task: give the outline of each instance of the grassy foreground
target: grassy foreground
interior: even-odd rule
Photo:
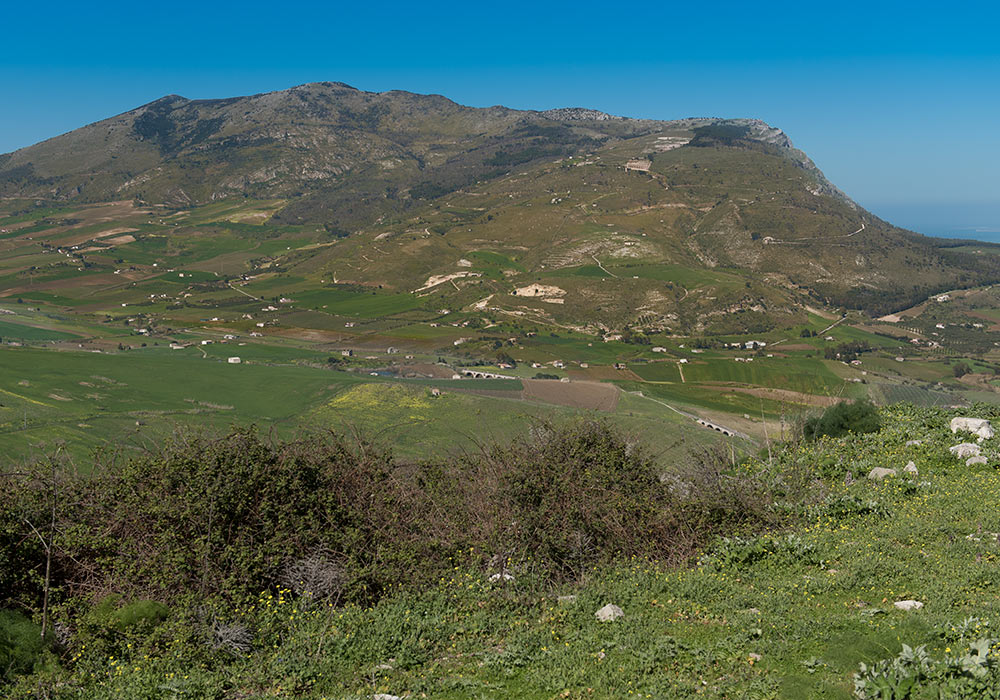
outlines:
[[[734,469],[702,459],[701,473],[715,469],[719,499],[691,492],[710,483],[682,470],[662,481],[663,494],[645,502],[647,483],[639,479],[631,496],[589,520],[574,520],[585,511],[567,505],[565,528],[593,532],[592,542],[541,545],[537,537],[554,523],[540,518],[531,532],[514,528],[491,550],[487,541],[441,539],[441,531],[420,534],[438,543],[411,560],[387,557],[384,566],[433,571],[433,578],[395,570],[376,596],[341,587],[332,595],[315,568],[252,594],[178,595],[168,582],[136,566],[118,598],[107,598],[109,577],[101,588],[64,597],[56,610],[58,644],[32,658],[4,691],[10,697],[104,698],[411,697],[446,698],[684,698],[1000,698],[998,546],[1000,487],[992,439],[982,446],[990,464],[967,466],[947,451],[962,440],[946,428],[953,412],[900,405],[883,410],[881,431],[797,445]],[[635,505],[683,515],[700,534],[720,533],[682,566],[658,545],[685,543],[632,509]],[[592,471],[607,475],[612,453],[621,468],[630,464],[614,443],[601,443],[604,462],[591,461],[573,498],[585,498]],[[622,618],[600,623],[594,613],[608,603],[621,607]],[[877,483],[864,477],[874,467],[895,468],[900,474]],[[921,602],[923,608],[904,612],[893,604],[907,599]],[[627,529],[607,529],[618,507]],[[325,598],[303,591],[302,579],[309,578]],[[902,467],[912,459],[920,475],[903,477]],[[253,588],[253,580],[236,582],[230,590]],[[627,493],[606,484],[602,496]],[[537,503],[556,510],[562,501]]]

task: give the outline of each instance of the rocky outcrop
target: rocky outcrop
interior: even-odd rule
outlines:
[[[952,433],[956,433],[960,431],[973,433],[981,439],[991,439],[994,435],[993,429],[989,420],[966,417],[956,417],[951,420],[950,426]]]
[[[958,458],[963,459],[980,455],[981,449],[979,445],[972,443],[962,443],[949,448],[949,451]]]
[[[613,621],[624,617],[624,611],[619,607],[612,604],[608,604],[595,612],[595,616],[598,621],[605,622]]]

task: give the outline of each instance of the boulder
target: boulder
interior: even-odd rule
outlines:
[[[914,439],[915,440],[910,440],[905,443],[905,446],[918,446],[922,444],[922,440],[918,440]]]
[[[894,607],[900,610],[907,611],[917,610],[921,609],[924,605],[922,602],[914,600],[903,600],[894,602]]]
[[[971,457],[966,460],[966,466],[980,465],[984,465],[988,463],[987,457],[981,455],[977,455]]]
[[[918,475],[918,470],[914,461],[909,461],[903,469],[903,473],[911,474],[915,476]]]
[[[602,622],[613,621],[618,619],[624,617],[624,611],[619,607],[612,604],[608,604],[595,612],[595,617]]]
[[[980,454],[981,450],[980,446],[972,443],[962,443],[949,448],[949,451],[958,458],[963,459],[973,456],[977,456]]]
[[[982,439],[990,439],[995,435],[989,420],[965,417],[956,417],[951,420],[950,427],[952,432],[956,433],[960,431],[970,432]]]
[[[871,480],[880,481],[887,477],[898,475],[895,469],[876,467],[871,470],[868,475],[868,479]]]
[[[577,599],[577,595],[562,595],[557,597],[557,602],[561,605],[566,605],[570,604],[575,603]]]

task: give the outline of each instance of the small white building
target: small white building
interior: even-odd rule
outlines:
[[[656,346],[652,348],[652,352],[658,353],[662,353],[667,352],[667,348],[660,346]]]
[[[227,361],[230,364],[240,364],[241,362],[241,358],[237,356],[233,356],[228,358]]]

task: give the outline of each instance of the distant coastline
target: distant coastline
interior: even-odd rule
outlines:
[[[895,225],[929,236],[969,239],[992,243],[1000,243],[1000,203],[973,203],[969,204],[885,204],[866,206],[871,212]]]

